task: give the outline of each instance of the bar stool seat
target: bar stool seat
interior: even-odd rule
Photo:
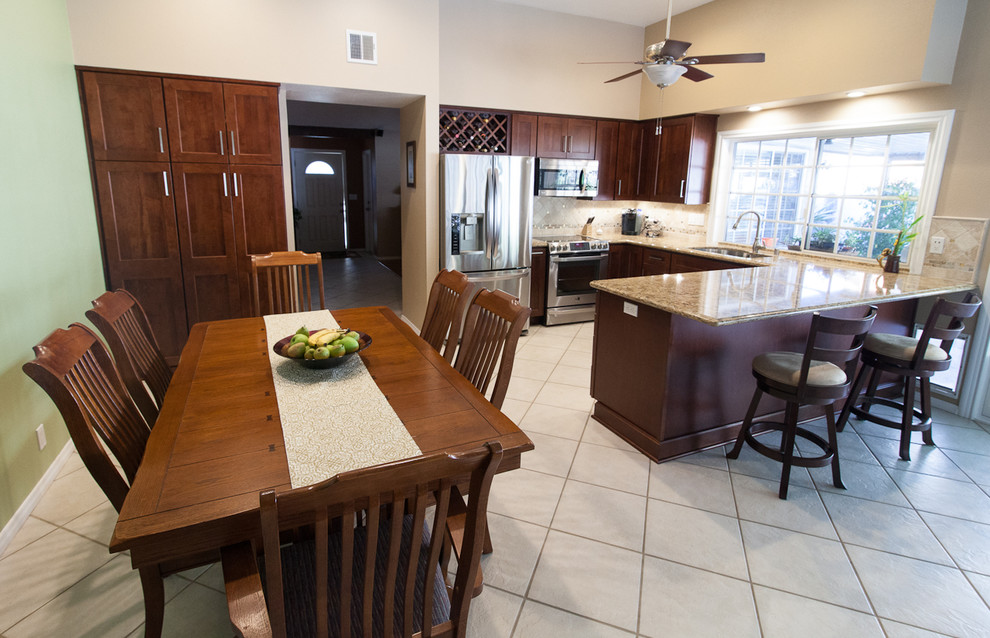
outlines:
[[[782,464],[778,497],[786,500],[791,467],[823,467],[831,464],[834,486],[844,488],[841,480],[834,414],[834,402],[846,397],[860,349],[877,313],[877,307],[871,306],[865,317],[848,319],[814,314],[805,352],[774,352],[759,354],[752,362],[752,372],[757,382],[757,387],[734,446],[726,457],[737,459],[745,442],[759,453]],[[828,440],[797,425],[799,407],[806,404],[825,406]],[[786,401],[784,422],[752,420],[764,393]],[[813,444],[823,452],[815,457],[794,456],[794,447],[797,436]],[[755,427],[760,433],[773,429],[782,433],[780,445],[776,450],[756,439],[753,433]],[[848,346],[839,343],[844,337],[852,338]]]
[[[899,453],[901,459],[909,461],[912,432],[921,431],[924,444],[933,445],[931,412],[930,381],[935,372],[949,369],[951,362],[949,351],[954,340],[963,331],[963,319],[973,316],[981,304],[980,297],[969,292],[963,302],[953,302],[940,297],[930,313],[920,336],[916,337],[884,333],[869,334],[865,341],[862,354],[863,364],[837,422],[838,432],[843,430],[851,414],[876,424],[901,431]],[[875,396],[883,373],[896,376],[903,389],[902,399]],[[869,412],[873,404],[894,408],[902,414],[897,421]],[[915,408],[916,385],[920,387],[920,408]],[[869,381],[866,392],[860,398],[860,393],[868,377]],[[942,340],[938,346],[931,340]]]

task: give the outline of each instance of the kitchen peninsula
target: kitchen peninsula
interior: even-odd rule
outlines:
[[[804,351],[812,312],[821,311],[837,316],[861,314],[865,305],[876,304],[880,311],[873,330],[903,334],[912,332],[918,298],[971,290],[972,284],[917,275],[882,273],[880,269],[784,253],[761,260],[728,260],[726,267],[731,269],[598,280],[592,283],[597,295],[591,393],[596,402],[592,416],[656,462],[734,440],[753,393],[751,359],[760,353],[778,350]],[[783,402],[766,398],[760,407],[760,417],[783,412]],[[803,419],[820,414],[820,408],[804,408]],[[749,261],[754,267],[738,268],[740,261]]]

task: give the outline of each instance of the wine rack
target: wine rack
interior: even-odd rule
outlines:
[[[480,153],[493,154],[508,154],[510,135],[510,114],[501,112],[454,109],[441,107],[440,112],[440,152]]]

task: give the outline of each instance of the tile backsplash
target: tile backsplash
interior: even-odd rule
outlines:
[[[535,237],[557,235],[580,234],[588,218],[594,216],[593,229],[596,234],[617,234],[621,232],[621,214],[632,208],[641,210],[649,221],[660,222],[663,234],[700,237],[704,238],[707,230],[709,205],[691,206],[632,201],[596,201],[557,197],[535,197],[533,223]]]
[[[926,250],[923,268],[925,275],[955,280],[962,279],[977,282],[977,269],[980,263],[989,220],[974,218],[942,217],[936,216],[932,218],[929,234],[929,245]],[[940,254],[931,254],[931,238],[940,237],[945,239],[944,251]]]

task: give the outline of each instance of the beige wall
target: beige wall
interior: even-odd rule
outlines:
[[[990,139],[990,84],[987,73],[990,63],[990,3],[982,0],[970,0],[968,7],[952,84],[948,85],[853,99],[845,99],[752,113],[739,113],[720,116],[719,130],[730,130],[779,127],[788,125],[836,120],[856,120],[886,115],[955,109],[955,116],[936,208],[936,216],[990,218],[990,207],[986,195],[987,180],[990,175],[990,154],[987,150]],[[981,283],[990,261],[989,251],[984,250],[983,261],[977,270]]]
[[[507,4],[475,0],[440,0],[440,31],[442,36],[440,54],[441,104],[578,115],[637,119],[640,88],[635,78],[606,86],[604,81],[634,69],[633,65],[578,65],[579,61],[633,61],[642,59],[643,28]]]
[[[23,364],[33,358],[32,347],[56,329],[84,319],[84,312],[104,288],[101,260],[77,89],[72,63],[68,21],[63,0],[37,0],[32,2],[2,1],[4,19],[0,24],[0,62],[3,67],[4,95],[0,102],[0,120],[3,130],[0,151],[0,206],[3,228],[0,238],[4,262],[0,274],[0,431],[0,528],[11,518],[68,440],[68,433],[51,399],[20,370]],[[39,452],[34,430],[44,422],[49,445]]]
[[[663,115],[717,111],[754,104],[840,95],[849,90],[892,85],[921,86],[924,80],[950,81],[952,56],[936,55],[947,50],[946,43],[952,44],[952,24],[958,37],[958,24],[966,0],[778,0],[717,0],[671,18],[671,39],[693,42],[688,54],[701,55],[765,51],[767,59],[763,64],[728,64],[703,66],[716,77],[697,83],[682,79],[664,91]],[[659,89],[643,80],[641,116],[654,117],[660,113]],[[666,23],[660,22],[646,28],[646,44],[663,41]],[[948,33],[937,27],[938,38],[931,38],[934,15],[938,17],[936,27],[949,26]],[[986,0],[973,0],[969,4],[986,4]]]

